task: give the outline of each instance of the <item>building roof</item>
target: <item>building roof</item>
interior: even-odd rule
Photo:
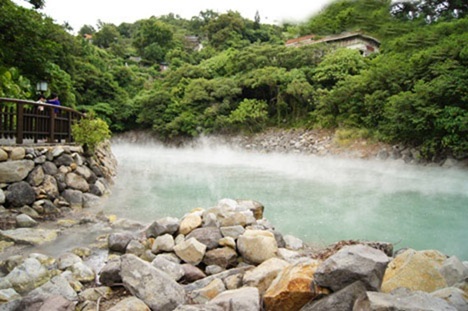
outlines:
[[[367,40],[372,41],[376,46],[380,46],[380,41],[372,37],[365,35],[361,33],[353,33],[345,32],[345,33],[334,35],[327,36],[317,40],[310,40],[315,37],[317,36],[313,35],[309,35],[289,40],[286,43],[286,45],[292,45],[296,43],[307,41],[308,41],[309,44],[313,44],[325,42],[326,43],[331,43],[344,40],[353,38],[354,37],[360,37]]]

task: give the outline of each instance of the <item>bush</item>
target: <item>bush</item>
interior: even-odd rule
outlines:
[[[76,142],[82,145],[86,153],[93,154],[97,146],[102,142],[110,138],[111,134],[107,123],[103,120],[94,116],[96,115],[92,112],[91,112],[76,123],[72,125],[72,134]]]

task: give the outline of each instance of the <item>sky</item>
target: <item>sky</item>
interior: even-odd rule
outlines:
[[[76,33],[84,25],[97,26],[99,20],[105,23],[111,23],[118,25],[123,22],[132,23],[140,19],[146,19],[152,16],[159,16],[172,13],[186,19],[199,15],[200,11],[211,10],[220,13],[224,13],[230,10],[239,12],[245,18],[253,20],[258,10],[261,23],[279,24],[283,21],[301,22],[318,12],[333,0],[315,0],[311,1],[297,0],[268,1],[262,0],[134,0],[130,1],[102,0],[45,0],[45,7],[41,12],[55,20],[56,23],[61,24],[68,22]],[[27,2],[23,0],[12,0],[18,4],[27,6]]]

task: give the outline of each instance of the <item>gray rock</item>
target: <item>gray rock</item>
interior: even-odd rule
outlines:
[[[225,269],[233,267],[237,265],[237,253],[234,249],[227,247],[219,248],[207,251],[203,259],[203,263],[207,265],[207,266],[212,265],[216,265],[221,267]]]
[[[70,166],[74,161],[73,157],[69,154],[64,153],[58,157],[54,160],[54,162],[58,167],[63,166]]]
[[[65,177],[65,182],[67,186],[73,189],[82,191],[83,192],[88,192],[89,190],[89,185],[86,180],[81,176],[75,173],[67,173]]]
[[[68,268],[68,270],[72,272],[73,277],[78,281],[83,282],[93,282],[95,279],[95,274],[93,270],[83,262],[77,262]]]
[[[122,279],[120,274],[121,268],[121,261],[119,256],[118,258],[117,258],[106,263],[99,273],[99,282],[104,285],[109,286],[114,286],[115,284],[122,283]]]
[[[53,176],[57,174],[58,173],[58,169],[56,165],[53,162],[47,161],[42,166],[45,174]]]
[[[197,304],[195,305],[181,305],[177,307],[174,311],[224,311],[226,310],[222,307],[217,305]]]
[[[446,301],[452,306],[456,308],[456,310],[461,311],[461,310],[466,311],[468,310],[468,297],[466,293],[462,290],[458,288],[454,287],[447,287],[449,288],[444,288],[431,293],[434,296],[442,299]]]
[[[50,273],[37,259],[31,258],[27,258],[22,264],[14,268],[5,278],[10,282],[12,286],[17,292],[21,294],[26,293],[44,284],[49,281],[50,277]]]
[[[220,230],[223,236],[226,237],[231,237],[235,239],[236,239],[245,232],[245,228],[243,226],[237,225],[235,226],[221,227]]]
[[[76,263],[81,262],[82,262],[82,259],[78,256],[76,254],[70,253],[64,253],[57,258],[57,268],[61,270],[64,270],[70,267]]]
[[[153,244],[151,249],[154,254],[157,254],[161,252],[172,252],[174,248],[175,244],[173,236],[169,234],[164,234],[157,237],[156,238]]]
[[[47,242],[54,241],[57,237],[58,230],[37,229],[27,228],[19,228],[14,230],[8,230],[0,231],[0,238],[6,240],[15,242],[16,244],[37,245],[41,245]]]
[[[129,254],[133,254],[139,257],[139,256],[143,255],[146,249],[144,245],[138,241],[136,240],[131,240],[127,246],[126,249],[126,253]]]
[[[221,232],[218,228],[214,227],[202,227],[204,228],[199,228],[195,229],[186,236],[186,240],[191,239],[189,238],[194,238],[198,241],[206,246],[208,250],[213,249],[219,246],[219,241],[222,237]]]
[[[69,203],[71,208],[74,209],[79,209],[83,207],[83,194],[81,191],[77,190],[70,189],[66,189],[66,190],[62,192],[62,197]]]
[[[39,156],[34,159],[34,163],[37,164],[41,165],[45,163],[46,163],[47,160],[45,155],[41,155]]]
[[[31,186],[36,187],[40,185],[44,180],[44,175],[45,175],[42,167],[40,166],[36,166],[27,177],[27,181]]]
[[[36,198],[34,189],[25,181],[21,181],[16,183],[11,184],[7,189],[8,191],[6,196],[6,200],[11,206],[16,207],[21,207],[25,205],[32,205]]]
[[[75,173],[83,177],[87,182],[91,184],[95,182],[97,179],[96,175],[86,166],[78,166],[75,171]]]
[[[135,297],[128,297],[119,302],[114,306],[107,310],[110,311],[150,311],[149,307],[141,300]]]
[[[224,283],[219,279],[215,279],[205,287],[191,292],[188,294],[188,298],[192,303],[197,304],[204,304],[206,303],[215,297],[220,293],[226,290]]]
[[[413,292],[402,287],[400,290],[396,290],[390,294],[389,293],[369,292],[371,291],[366,292],[366,295],[357,299],[352,310],[367,311],[383,310],[402,311],[455,311],[457,310],[442,299],[433,296],[427,293],[419,291]]]
[[[3,190],[0,188],[0,204],[4,204],[6,200],[6,198]]]
[[[192,283],[198,280],[202,279],[206,277],[206,275],[202,270],[195,266],[191,264],[183,264],[181,265],[184,271],[184,275],[182,280],[186,283]]]
[[[446,280],[448,286],[452,286],[456,284],[465,280],[465,278],[468,278],[468,268],[464,266],[462,262],[455,256],[451,256],[453,257],[448,258],[439,269],[439,271]]]
[[[222,307],[226,310],[235,311],[260,311],[260,297],[258,289],[254,287],[243,287],[239,289],[225,291],[216,296],[216,297],[207,303],[210,305],[217,305]]]
[[[22,297],[12,288],[9,288],[5,289],[0,289],[0,303],[10,302],[14,300],[20,299]],[[1,309],[1,304],[0,307]]]
[[[98,207],[100,203],[100,197],[90,193],[84,193],[83,196],[83,208],[89,208]]]
[[[166,217],[161,219],[157,220],[150,225],[146,231],[146,237],[156,237],[166,233],[171,235],[175,234],[178,230],[179,226],[179,219],[172,217]]]
[[[284,238],[286,248],[292,250],[297,250],[303,248],[303,241],[300,239],[291,235],[286,235],[282,238]]]
[[[218,274],[226,270],[226,269],[217,265],[207,265],[205,269],[205,273],[208,275],[213,275]]]
[[[206,246],[198,241],[194,238],[191,238],[178,244],[174,247],[174,251],[177,255],[177,256],[183,260],[187,263],[192,263],[190,264],[198,265],[202,260],[205,254],[206,250]]]
[[[18,161],[12,161],[0,162],[0,183],[13,183],[18,182],[24,180],[33,169],[34,169],[35,165],[33,161],[29,160],[22,160]]]
[[[57,181],[53,176],[49,175],[44,175],[44,180],[41,187],[46,193],[49,199],[53,199],[58,198],[59,194],[59,187]]]
[[[359,280],[363,282],[369,290],[379,291],[385,271],[390,259],[382,252],[366,245],[356,245],[346,246],[323,262],[317,269],[314,275],[315,283],[322,287],[330,288],[334,291],[338,291],[343,288]]]
[[[237,275],[239,274],[244,275],[245,271],[249,270],[253,268],[253,266],[244,266],[242,267],[241,267],[230,269],[214,275],[212,275],[191,283],[184,286],[185,291],[188,292],[205,287],[213,280],[216,278],[220,279],[224,281],[227,278],[233,275]],[[183,265],[184,269],[186,268]]]
[[[115,233],[111,233],[108,237],[108,246],[109,250],[116,251],[116,252],[125,253],[126,249],[126,248],[129,243],[134,237],[132,233],[128,232],[119,232]]]
[[[356,300],[360,297],[366,293],[366,289],[365,285],[361,281],[357,281],[336,292],[326,296],[319,300],[313,300],[308,303],[301,308],[300,311],[318,311],[341,310],[353,310],[353,306]]]
[[[165,273],[146,262],[131,254],[122,255],[121,273],[123,284],[132,294],[143,301],[153,310],[168,311],[172,311],[179,305],[185,304],[185,293],[182,286],[178,284]]]
[[[28,293],[28,297],[41,297],[42,300],[46,300],[44,299],[55,296],[61,296],[65,297],[68,301],[78,301],[78,296],[71,286],[66,278],[60,275],[54,277],[44,284]]]
[[[38,224],[36,221],[29,216],[25,214],[21,214],[17,216],[16,217],[16,221],[17,227],[22,228],[29,228],[37,226]]]
[[[154,267],[161,270],[166,273],[175,281],[177,281],[181,279],[184,275],[184,270],[180,264],[178,263],[173,262],[160,256],[157,256],[151,263]]]

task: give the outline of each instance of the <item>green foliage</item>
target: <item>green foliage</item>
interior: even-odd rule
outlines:
[[[266,125],[268,118],[268,114],[267,110],[268,106],[265,101],[252,99],[246,99],[241,102],[236,110],[232,111],[230,115],[226,118],[227,123],[233,125],[238,129],[246,128],[249,132],[256,132],[262,130]]]
[[[92,111],[76,123],[72,125],[72,134],[75,141],[83,146],[87,150],[88,150],[92,155],[100,143],[111,137],[111,133],[107,124],[105,121],[96,117]]]

